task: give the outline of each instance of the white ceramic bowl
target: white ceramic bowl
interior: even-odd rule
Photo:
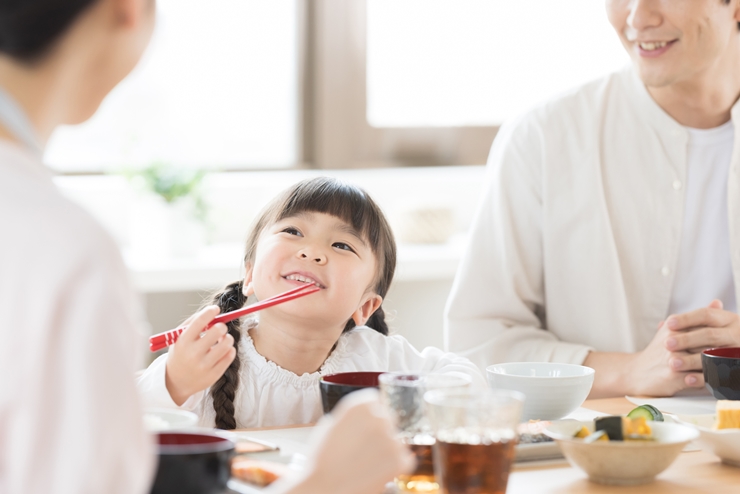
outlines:
[[[523,413],[523,420],[555,420],[560,419],[573,412],[583,403],[590,392],[594,377],[594,370],[588,367],[570,364],[552,363],[507,363],[491,365],[486,368],[489,386],[495,389],[509,389],[521,392],[526,396]]]
[[[146,429],[152,432],[179,429],[188,429],[196,426],[198,419],[196,414],[185,410],[161,408],[151,408],[143,410],[143,418]]]
[[[586,444],[582,439],[572,437],[583,425],[594,431],[593,421],[566,420],[552,423],[544,432],[555,439],[568,461],[585,472],[591,480],[598,483],[616,485],[636,485],[650,482],[671,464],[687,444],[699,436],[699,432],[694,428],[680,424],[661,422],[649,422],[655,441],[598,441]]]
[[[696,428],[699,432],[700,436],[699,442],[702,447],[719,457],[723,463],[740,467],[740,429],[725,429],[719,430],[713,429],[716,419],[716,414],[703,414],[699,415],[673,415],[679,423],[686,424]]]

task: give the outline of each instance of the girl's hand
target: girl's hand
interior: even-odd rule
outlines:
[[[203,334],[204,328],[221,312],[217,306],[209,306],[190,317],[185,323],[186,327],[174,345],[170,347],[166,368],[166,386],[174,402],[180,407],[191,395],[207,388],[215,383],[223,374],[234,359],[236,354],[233,337],[227,333],[227,326],[222,323],[216,324]]]

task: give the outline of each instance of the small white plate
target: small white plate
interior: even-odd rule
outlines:
[[[692,426],[698,430],[700,434],[699,443],[700,445],[720,458],[724,464],[740,467],[740,429],[726,429],[718,430],[713,428],[716,421],[716,414],[704,414],[702,415],[675,415],[675,419],[680,423]]]

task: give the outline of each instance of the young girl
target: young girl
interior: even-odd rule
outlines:
[[[319,381],[322,375],[350,371],[462,372],[472,377],[475,386],[484,386],[485,382],[477,368],[469,360],[429,347],[418,353],[402,336],[389,336],[381,303],[392,282],[396,261],[396,246],[391,230],[380,209],[363,190],[334,179],[321,177],[300,182],[282,194],[265,209],[247,239],[245,258],[246,277],[229,285],[213,298],[222,313],[242,308],[253,294],[259,301],[308,282],[322,289],[313,294],[261,311],[257,317],[228,323],[228,329],[217,324],[202,337],[185,331],[169,353],[158,358],[138,380],[146,406],[180,407],[198,412],[201,425],[226,429],[285,425],[314,422],[322,415]],[[214,317],[218,311],[212,310],[197,317]]]

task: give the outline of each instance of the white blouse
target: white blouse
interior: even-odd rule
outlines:
[[[340,372],[371,371],[431,372],[462,373],[471,376],[475,387],[485,386],[485,381],[479,370],[466,359],[430,346],[419,353],[402,335],[385,336],[368,327],[358,327],[341,335],[336,346],[319,371],[309,374],[297,375],[267,360],[257,352],[248,331],[244,331],[239,347],[241,361],[239,386],[234,403],[237,428],[250,428],[309,423],[317,421],[323,414],[319,386],[321,376]],[[165,386],[165,373],[167,354],[154,361],[139,379],[138,384],[145,406],[174,408],[178,407],[171,398]],[[190,397],[180,408],[193,411],[200,416],[200,426],[215,427],[215,414],[208,389]]]

